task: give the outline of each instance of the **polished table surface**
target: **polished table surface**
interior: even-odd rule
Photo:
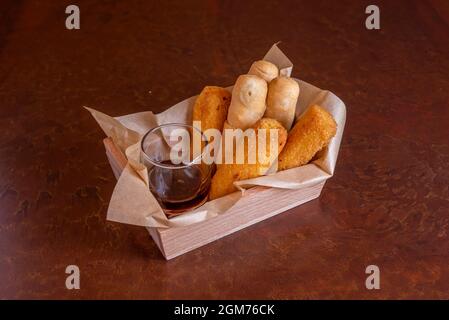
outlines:
[[[449,1],[375,1],[380,8],[381,30],[366,30],[365,25],[367,1],[178,1],[170,6],[158,1],[75,1],[81,11],[81,30],[66,30],[65,25],[67,1],[28,1],[4,0],[0,3],[0,228],[0,298],[101,298],[216,298],[374,298],[449,298]],[[108,204],[116,181],[106,158],[102,143],[103,133],[83,106],[90,106],[114,116],[148,110],[159,112],[187,97],[197,94],[206,85],[230,85],[277,41],[295,65],[293,75],[317,86],[331,90],[346,103],[348,116],[335,176],[326,183],[320,198],[170,261],[166,262],[144,228],[108,222],[105,218]],[[78,265],[81,273],[81,290],[66,290],[67,265]],[[367,265],[377,265],[380,269],[380,290],[366,290]]]

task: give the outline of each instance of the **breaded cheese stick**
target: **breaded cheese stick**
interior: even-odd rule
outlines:
[[[287,138],[287,131],[277,120],[268,118],[261,118],[253,127],[255,130],[256,140],[257,142],[258,136],[264,132],[259,129],[265,129],[266,137],[266,146],[265,151],[266,155],[265,159],[261,159],[257,156],[256,163],[250,164],[248,160],[248,151],[249,148],[247,139],[239,140],[239,142],[245,144],[244,162],[240,164],[235,163],[236,155],[234,155],[234,163],[230,164],[225,163],[218,166],[215,174],[212,179],[210,192],[209,196],[210,200],[218,198],[238,190],[237,189],[232,182],[242,180],[258,177],[266,173],[270,168],[285,145]],[[270,155],[270,146],[273,143],[278,144],[277,154]],[[270,135],[270,129],[274,129],[277,130],[277,135]],[[257,147],[256,150],[251,150],[249,152],[258,152]]]
[[[307,164],[314,156],[318,151],[327,146],[331,139],[336,134],[337,124],[331,115],[324,109],[317,105],[313,105],[306,110],[300,117],[288,135],[287,143],[279,156],[278,163],[278,167],[279,171]]]
[[[222,132],[224,124],[226,120],[229,107],[231,100],[231,93],[227,90],[221,87],[215,86],[205,86],[197,98],[194,105],[192,115],[193,126],[198,126],[197,120],[200,122],[201,130],[203,133],[210,129],[216,129]],[[198,150],[195,150],[194,143],[194,137],[191,141],[191,159],[196,158]],[[209,170],[207,165],[202,162],[202,164],[204,171]],[[201,142],[201,152],[205,146],[205,142]],[[215,150],[211,152],[215,155]]]
[[[219,129],[220,133],[223,129],[223,125],[227,117],[228,110],[231,100],[231,93],[223,88],[215,86],[206,86],[202,91],[196,100],[193,110],[193,121],[201,121],[201,129],[203,132],[211,128]]]

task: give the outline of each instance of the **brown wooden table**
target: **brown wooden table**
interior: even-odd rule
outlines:
[[[381,10],[381,30],[368,31],[365,27],[365,8],[372,1],[180,1],[169,6],[157,1],[75,1],[81,11],[81,30],[65,29],[65,9],[72,1],[28,1],[2,0],[0,4],[0,230],[0,298],[337,298],[449,298],[449,1],[374,1]],[[103,133],[82,106],[92,106],[113,116],[148,110],[159,112],[179,101],[198,93],[205,85],[229,85],[277,41],[295,64],[293,75],[337,94],[347,104],[348,118],[335,176],[326,183],[321,198],[168,262],[164,260],[144,228],[112,223],[104,219],[115,181],[102,147]],[[381,274],[381,290],[365,289],[365,267],[372,264],[379,266]],[[67,290],[65,268],[73,263],[81,269],[81,290]]]

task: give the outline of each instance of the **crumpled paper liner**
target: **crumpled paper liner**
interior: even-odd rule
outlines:
[[[128,163],[117,182],[110,201],[107,214],[107,220],[148,227],[167,228],[184,226],[202,221],[223,213],[233,206],[244,194],[245,189],[254,186],[261,186],[292,189],[297,189],[315,185],[333,176],[346,118],[346,111],[344,103],[332,93],[318,88],[301,80],[295,79],[300,87],[300,93],[296,109],[296,117],[303,113],[307,107],[313,104],[318,104],[331,113],[337,123],[337,132],[327,148],[321,151],[313,162],[303,166],[256,178],[236,182],[235,185],[243,192],[237,192],[215,200],[206,202],[203,206],[193,211],[168,219],[155,198],[149,190],[147,170],[140,162],[140,142],[143,135],[153,127],[166,123],[192,123],[192,109],[197,96],[189,98],[175,105],[161,113],[155,114],[150,111],[137,113],[114,118],[93,109],[87,108],[103,130],[118,146],[127,155]],[[270,61],[279,67],[281,75],[291,76],[293,65],[275,43],[265,56],[264,60]],[[227,88],[232,91],[232,86]]]

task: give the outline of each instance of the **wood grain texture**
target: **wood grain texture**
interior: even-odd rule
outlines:
[[[447,0],[376,0],[381,12],[381,31],[367,31],[365,27],[367,1],[268,1],[186,1],[168,2],[136,0],[111,2],[76,0],[81,10],[81,30],[67,31],[64,26],[66,1],[1,0],[0,5],[0,227],[0,298],[50,298],[54,299],[107,298],[143,299],[248,298],[359,298],[364,299],[449,298],[449,89],[449,54]],[[145,229],[105,221],[107,206],[116,181],[103,150],[103,133],[83,106],[87,105],[114,116],[147,110],[159,112],[186,98],[199,93],[205,85],[229,86],[277,41],[295,64],[292,76],[335,92],[347,105],[347,122],[334,177],[327,182],[319,198],[167,262]],[[381,272],[381,290],[368,291],[365,287],[365,267],[371,264],[379,265]],[[81,271],[81,290],[67,290],[65,269],[68,264],[77,264]]]
[[[288,210],[319,197],[321,191],[324,185],[324,182],[317,185],[298,190],[286,190],[273,188],[255,187],[245,192],[245,195],[230,209],[227,212],[210,219],[204,222],[181,228],[157,229],[163,254],[166,259],[171,259],[238,231]]]

